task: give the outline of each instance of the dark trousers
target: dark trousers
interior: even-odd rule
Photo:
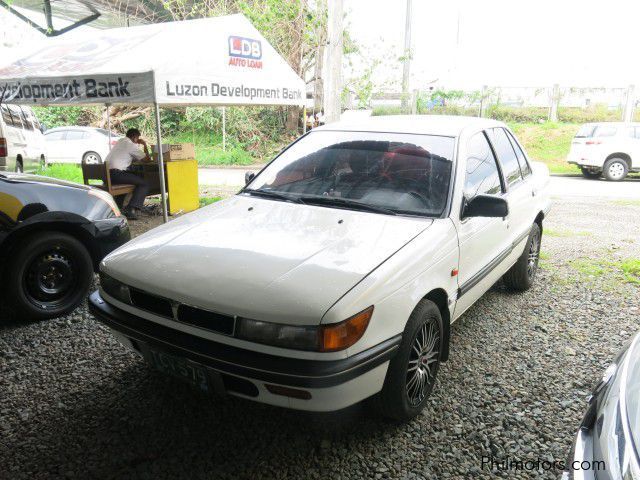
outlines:
[[[111,184],[128,184],[135,185],[135,189],[129,202],[128,207],[142,208],[145,198],[149,190],[149,187],[146,181],[140,176],[130,172],[121,170],[111,169],[110,174]]]

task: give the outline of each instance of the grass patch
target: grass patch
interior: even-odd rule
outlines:
[[[640,206],[640,200],[616,200],[612,202],[614,205],[625,206]]]
[[[580,124],[547,122],[541,123],[514,123],[510,122],[509,126],[514,132],[532,160],[544,162],[552,173],[563,174],[581,174],[577,166],[566,163],[572,140],[580,125]]]
[[[70,181],[83,184],[83,177],[81,167],[75,164],[51,164],[45,167],[41,166],[35,173],[39,175]]]
[[[620,268],[625,279],[629,283],[640,284],[640,259],[628,259],[620,262]]]
[[[606,265],[597,260],[587,259],[578,259],[570,262],[570,265],[580,274],[584,276],[591,277],[600,277],[607,273],[608,269]]]
[[[195,155],[199,166],[218,165],[248,165],[261,162],[267,160],[252,156],[249,152],[240,145],[228,141],[226,147],[226,151],[222,149],[222,137],[219,135],[206,135],[202,133],[195,132],[191,133],[186,132],[167,136],[162,142],[169,143],[193,143],[195,147]]]
[[[579,236],[589,236],[593,235],[591,232],[583,231],[560,230],[556,230],[551,228],[545,227],[543,234],[547,236],[554,237],[559,237],[563,238]]]
[[[200,197],[199,200],[200,208],[204,207],[211,204],[219,201],[222,200],[222,197],[218,196],[214,197]]]

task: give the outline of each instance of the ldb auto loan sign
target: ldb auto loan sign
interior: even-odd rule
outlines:
[[[140,74],[128,74],[96,75],[73,77],[58,77],[31,79],[24,78],[0,82],[0,103],[33,104],[73,104],[136,103],[147,103],[153,101],[152,89],[150,87],[153,81],[150,72]]]

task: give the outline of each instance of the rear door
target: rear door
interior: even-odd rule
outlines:
[[[592,124],[584,124],[579,129],[572,141],[569,155],[567,161],[579,163],[583,157],[585,152],[585,143],[592,138],[596,125]]]
[[[455,317],[459,316],[499,279],[503,272],[501,266],[510,247],[507,232],[507,219],[478,217],[461,219],[458,212],[457,228],[459,237],[460,257],[458,272],[459,292],[455,310]],[[464,161],[466,162],[463,195],[467,202],[479,194],[504,195],[505,191],[498,164],[485,133],[481,131],[473,135],[467,143]]]
[[[53,131],[49,131],[45,133],[45,146],[47,163],[61,163],[65,161],[65,150],[64,139],[66,131],[64,130],[55,130]]]

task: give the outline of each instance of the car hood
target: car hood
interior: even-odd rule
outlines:
[[[170,222],[135,239],[111,254],[103,261],[102,270],[122,282],[146,291],[194,306],[222,313],[281,323],[307,325],[318,324],[326,311],[343,295],[373,270],[432,224],[432,220],[289,203],[240,195],[236,196]]]
[[[82,190],[88,190],[92,187],[85,185],[60,179],[30,174],[7,172],[2,172],[2,176],[8,180],[15,182],[33,183],[76,188]]]

